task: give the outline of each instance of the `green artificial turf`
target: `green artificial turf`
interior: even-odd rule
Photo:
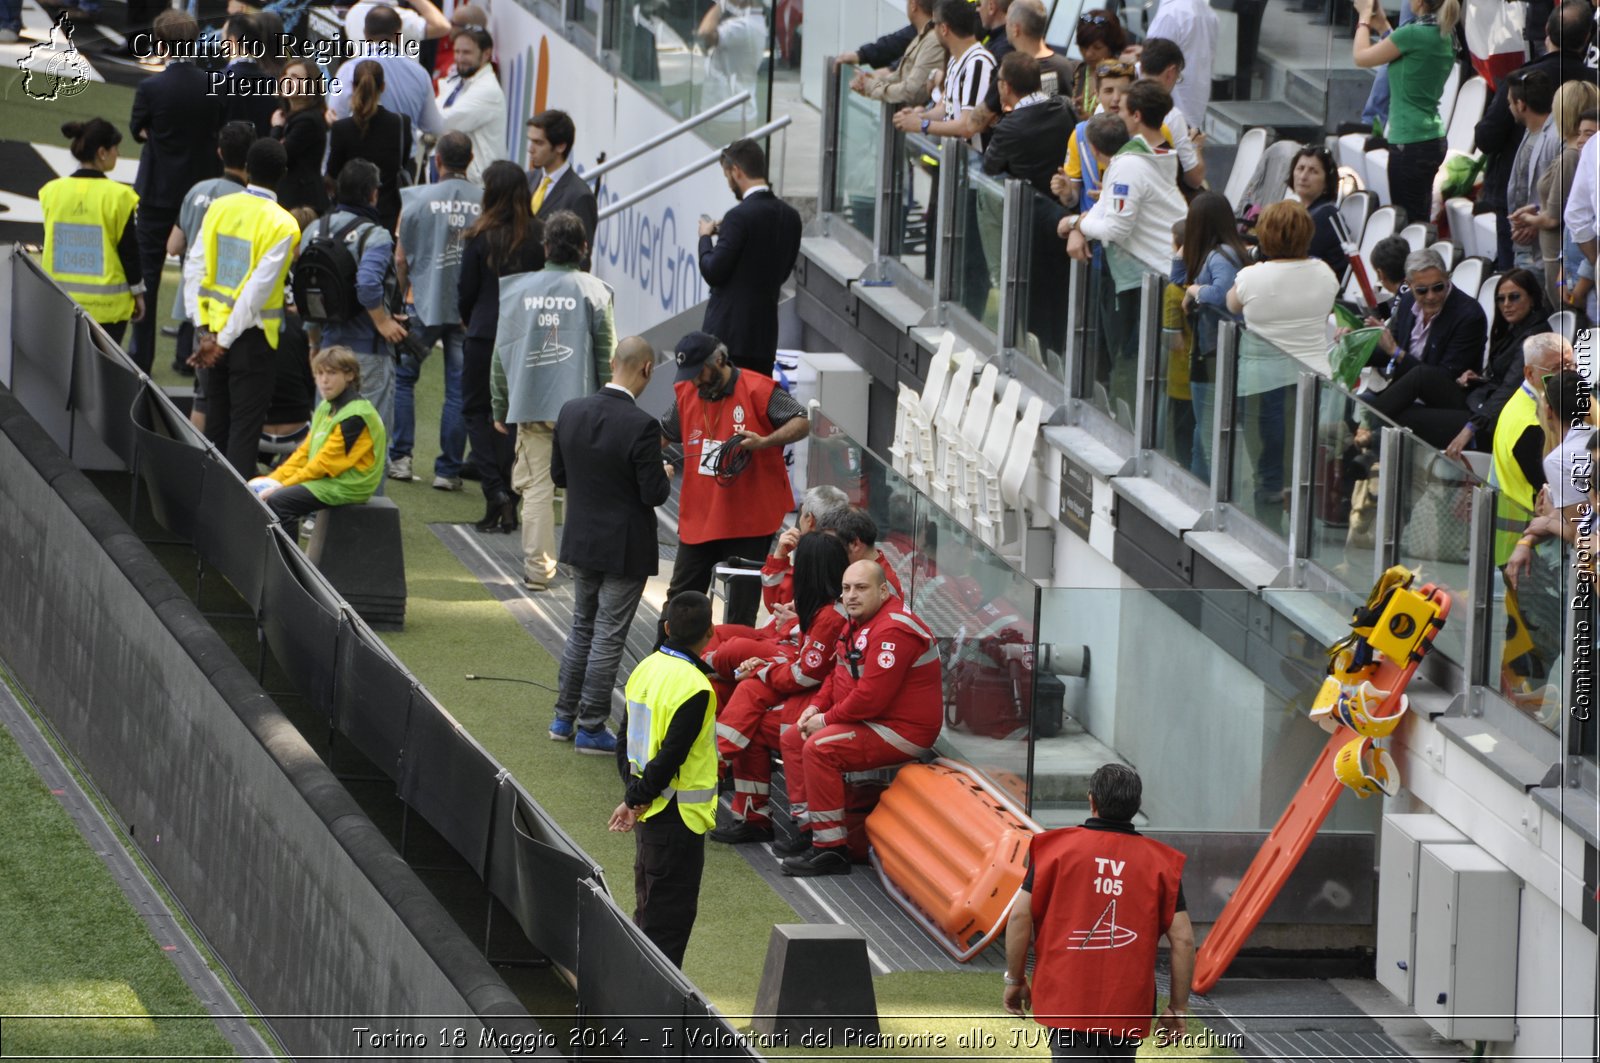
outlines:
[[[138,159],[141,145],[127,132],[135,92],[131,87],[101,83],[89,83],[81,92],[46,101],[32,99],[23,89],[24,70],[0,68],[0,108],[5,116],[0,139],[66,147],[68,142],[59,129],[63,123],[100,116],[114,124],[125,133],[118,150],[123,158]]]
[[[60,804],[46,788],[9,734],[0,728],[0,823],[5,824],[0,854],[0,982],[0,1052],[6,1058],[29,1056],[144,1056],[162,1058],[235,1055],[211,1019]]]

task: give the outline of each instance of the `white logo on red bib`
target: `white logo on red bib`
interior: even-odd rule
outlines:
[[[736,431],[743,431],[742,427],[745,420],[745,412],[742,404],[736,404],[733,413],[733,419]]]

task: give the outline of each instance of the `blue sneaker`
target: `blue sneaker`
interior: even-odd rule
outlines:
[[[548,731],[548,737],[553,741],[569,741],[573,739],[575,728],[574,721],[557,717],[552,722]]]
[[[594,755],[613,755],[617,747],[617,738],[603,727],[591,731],[581,728],[576,735],[576,749],[578,753]]]

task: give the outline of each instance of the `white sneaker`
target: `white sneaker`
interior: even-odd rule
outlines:
[[[461,476],[450,477],[435,475],[432,484],[433,489],[450,492],[460,491],[463,483]]]
[[[393,459],[389,463],[386,475],[391,479],[409,481],[413,480],[412,465],[412,459],[410,455]]]
[[[17,31],[6,28],[0,28],[0,44],[11,44],[16,43],[20,40],[20,36]]]

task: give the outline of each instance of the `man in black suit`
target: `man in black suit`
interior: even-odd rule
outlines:
[[[153,366],[157,323],[164,318],[158,298],[168,238],[187,192],[198,182],[220,174],[216,137],[221,123],[221,98],[207,94],[208,75],[191,61],[169,58],[175,53],[182,55],[199,38],[196,19],[182,10],[168,8],[156,16],[153,28],[154,53],[170,59],[165,70],[137,85],[129,126],[134,139],[146,145],[141,154],[135,187],[139,197],[136,234],[149,311],[133,324],[131,355],[147,374]]]
[[[711,291],[701,330],[717,337],[727,346],[733,366],[763,375],[772,374],[778,342],[778,305],[782,286],[792,273],[800,248],[802,225],[799,213],[773,193],[767,181],[767,159],[758,142],[744,137],[730,144],[722,153],[722,167],[731,189],[740,202],[718,222],[702,217],[699,228],[699,268]]]
[[[587,181],[577,174],[570,164],[570,157],[575,141],[575,124],[567,112],[547,109],[527,121],[527,136],[530,173],[529,178],[534,214],[543,221],[561,210],[571,211],[582,221],[588,245],[593,248],[598,220],[597,199]],[[585,271],[591,270],[590,260],[587,253],[580,267]]]
[[[571,568],[574,581],[574,616],[559,670],[559,692],[549,733],[551,740],[568,741],[577,732],[579,752],[599,754],[615,751],[615,739],[605,730],[620,657],[647,580],[658,571],[656,507],[669,499],[670,487],[662,457],[660,424],[635,404],[654,371],[654,351],[646,340],[633,336],[619,342],[611,361],[612,380],[594,394],[567,402],[558,414],[550,464],[553,482],[567,491],[559,560]]]
[[[239,14],[228,17],[223,26],[223,52],[230,58],[223,71],[211,75],[210,91],[222,99],[222,121],[243,120],[252,121],[260,137],[272,137],[272,116],[279,106],[278,86],[253,57],[266,50],[260,23],[253,15]]]

